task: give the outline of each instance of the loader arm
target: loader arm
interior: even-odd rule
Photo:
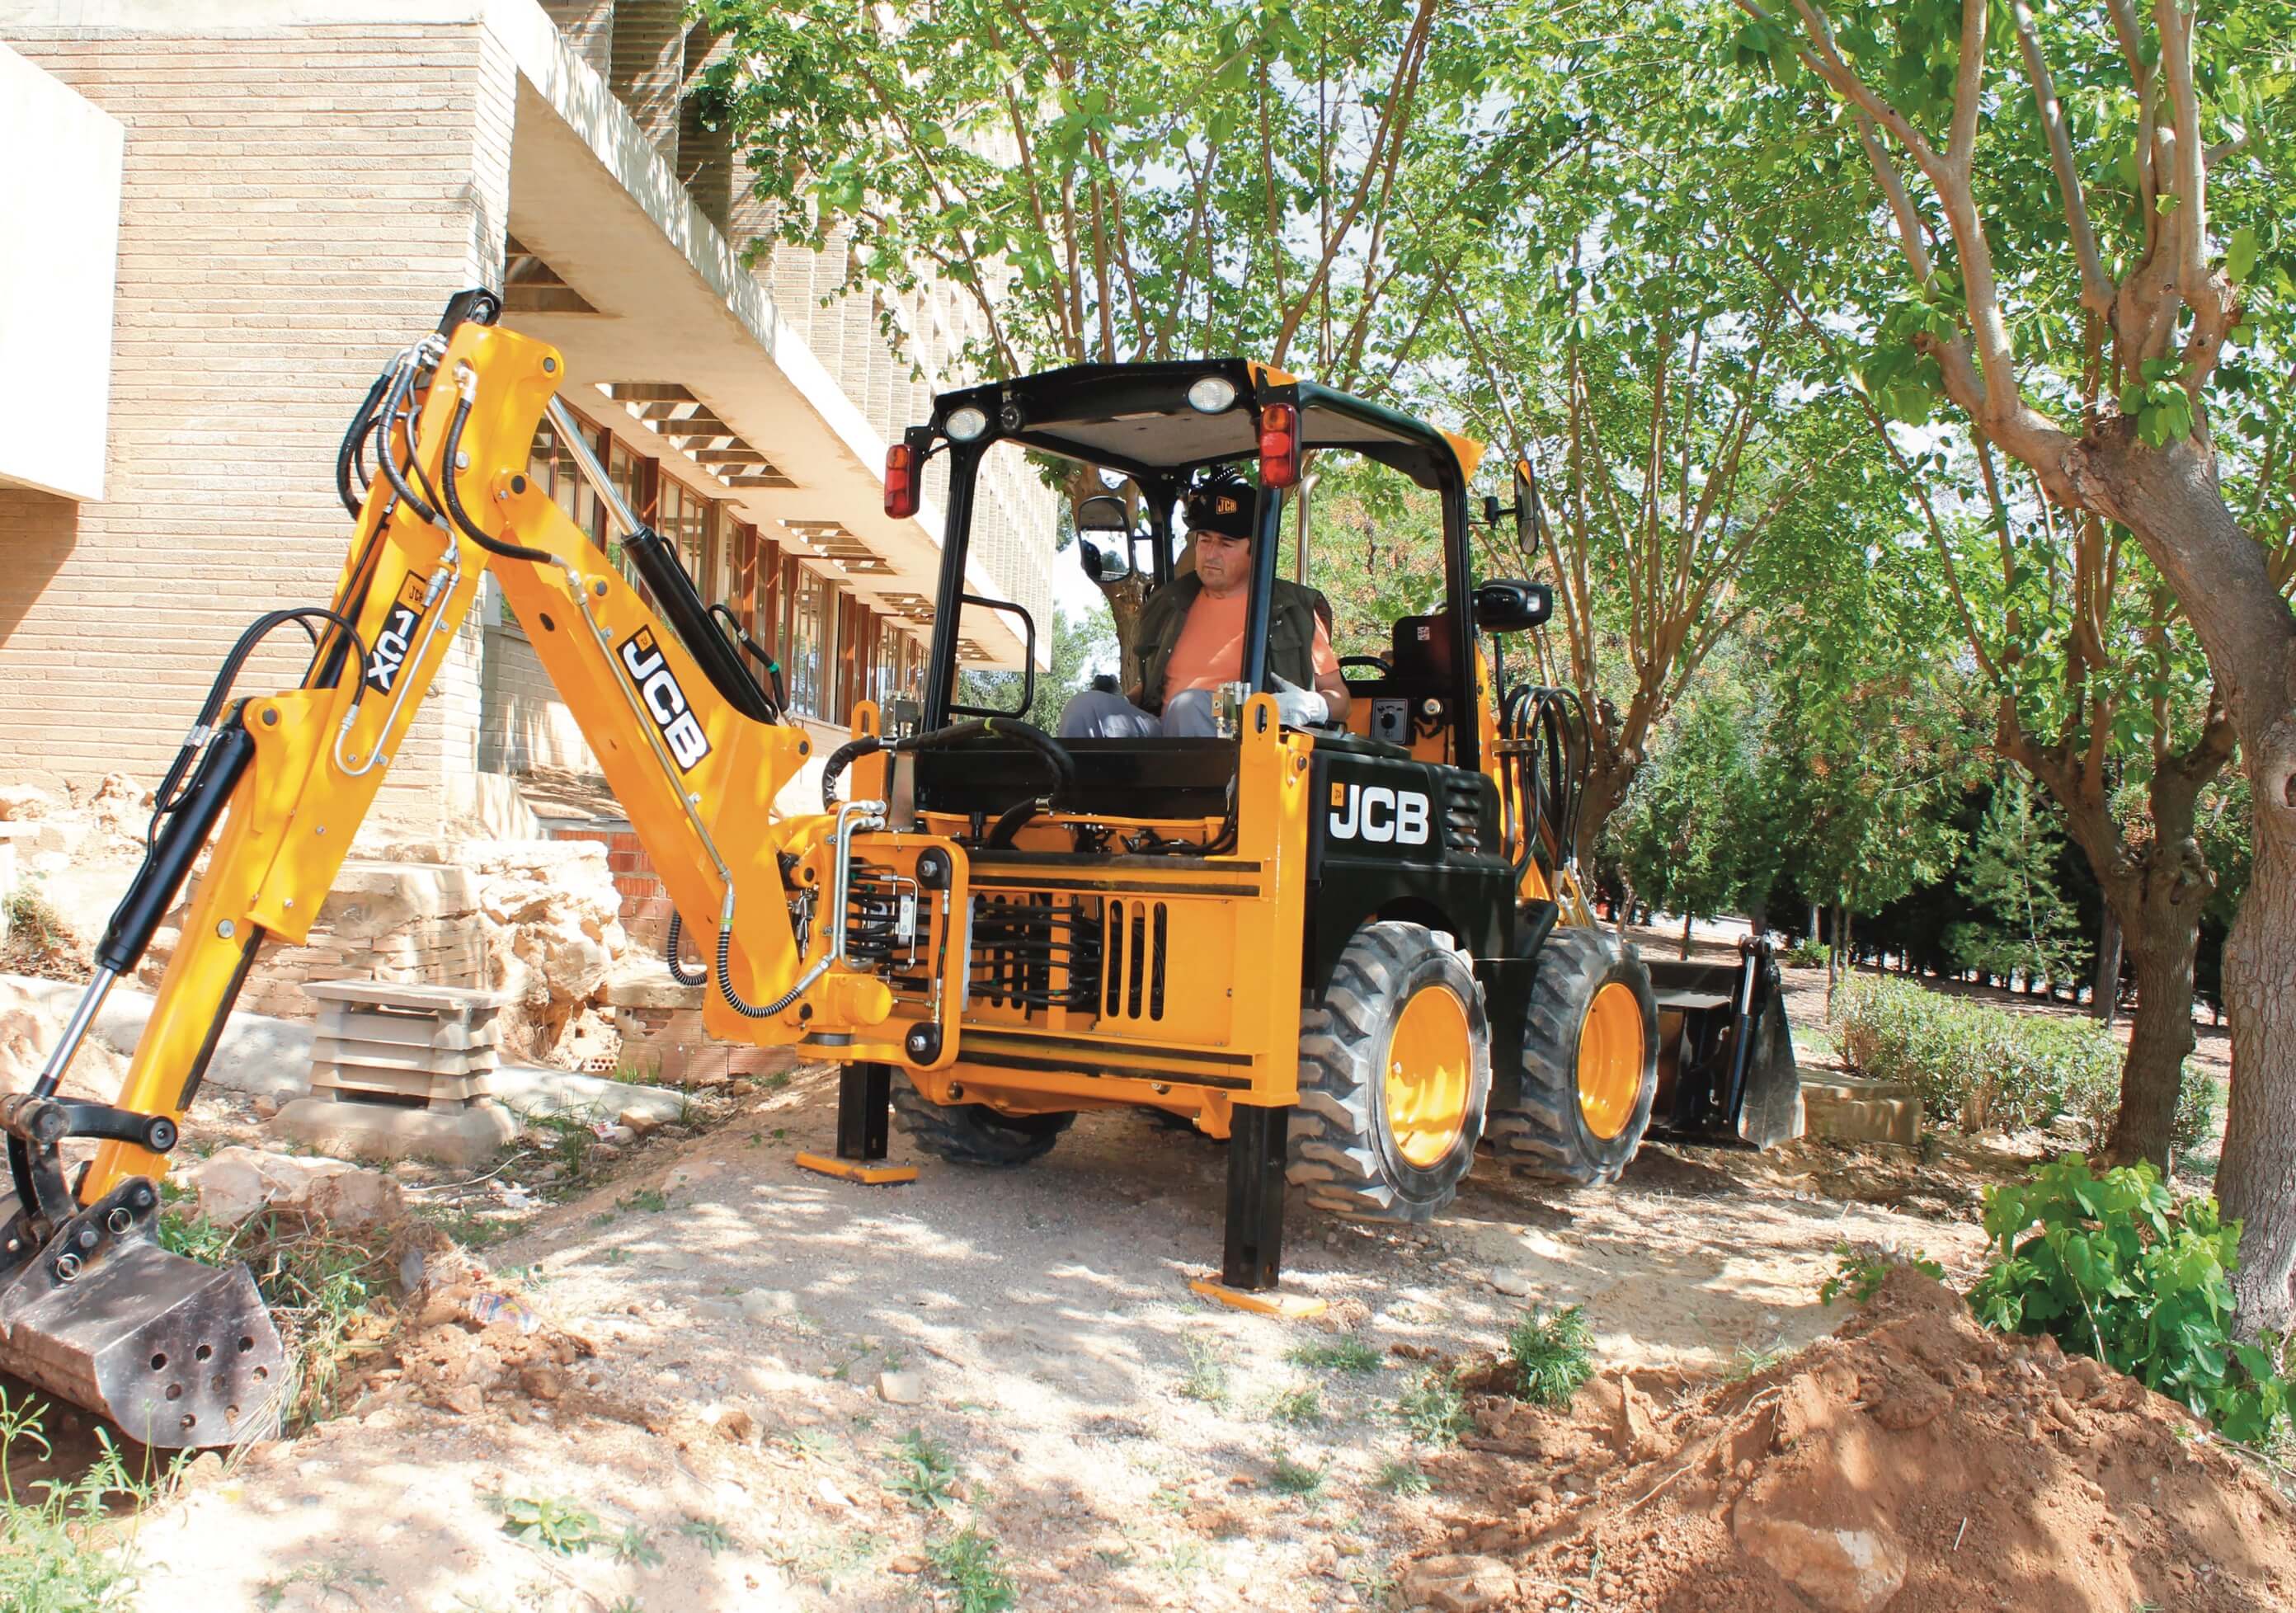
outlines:
[[[721,1036],[780,1010],[824,973],[834,947],[807,966],[783,869],[813,881],[822,838],[852,831],[837,819],[775,817],[771,803],[811,749],[757,686],[696,658],[726,651],[663,541],[641,527],[591,463],[655,590],[651,602],[526,474],[531,446],[565,370],[554,348],[492,325],[498,303],[479,291],[455,298],[438,333],[402,353],[379,382],[345,446],[345,502],[357,512],[351,544],[330,607],[266,616],[241,642],[160,792],[150,852],[96,949],[96,975],[31,1091],[0,1101],[15,1199],[0,1206],[0,1367],[111,1417],[137,1438],[163,1446],[218,1443],[253,1429],[252,1406],[277,1379],[279,1340],[242,1266],[222,1273],[156,1248],[157,1183],[239,990],[265,941],[305,939],[489,571],[576,719],[716,978],[704,1020]],[[130,973],[209,839],[213,847],[114,1105],[63,1101],[55,1091],[113,980]],[[299,687],[233,699],[227,681],[263,635],[299,618],[315,634],[311,665]],[[94,1158],[67,1189],[60,1146],[70,1138],[99,1140]],[[372,450],[379,471],[361,498],[350,477]]]

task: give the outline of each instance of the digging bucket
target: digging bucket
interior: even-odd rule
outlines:
[[[108,1420],[130,1438],[162,1449],[226,1445],[265,1435],[275,1427],[287,1381],[284,1348],[246,1265],[218,1268],[167,1251],[156,1240],[160,1194],[150,1178],[133,1177],[64,1222],[46,1241],[33,1248],[13,1194],[0,1194],[0,1371]]]
[[[1742,940],[1735,964],[1648,960],[1660,1021],[1659,1087],[1649,1134],[1693,1143],[1738,1143],[1762,1149],[1802,1134],[1800,1084],[1775,952],[1767,939]]]

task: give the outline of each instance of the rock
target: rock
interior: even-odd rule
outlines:
[[[1402,1587],[1406,1601],[1424,1603],[1442,1613],[1479,1613],[1513,1600],[1520,1591],[1515,1569],[1498,1558],[1476,1555],[1447,1555],[1428,1559],[1412,1565],[1404,1576]]]
[[[520,1374],[521,1388],[531,1397],[544,1401],[555,1401],[562,1396],[565,1388],[565,1375],[555,1366],[545,1363],[533,1363],[521,1368]]]
[[[600,1142],[618,1148],[627,1147],[636,1142],[639,1134],[636,1129],[626,1125],[613,1125],[604,1128],[600,1137]]]
[[[1655,1425],[1649,1400],[1628,1380],[1620,1379],[1620,1403],[1613,1427],[1613,1445],[1621,1457],[1630,1462],[1645,1462],[1665,1453],[1666,1442]]]
[[[1502,1268],[1494,1272],[1490,1279],[1491,1286],[1502,1295],[1518,1298],[1528,1298],[1535,1292],[1534,1287],[1528,1276],[1520,1271]]]
[[[757,1435],[758,1428],[754,1415],[739,1404],[713,1408],[708,1418],[718,1437],[735,1444],[747,1444]]]
[[[922,1403],[924,1397],[924,1387],[922,1375],[914,1371],[888,1371],[881,1374],[878,1386],[881,1397],[889,1404],[901,1405],[914,1405]]]
[[[794,1296],[785,1291],[760,1288],[745,1291],[739,1298],[739,1308],[743,1314],[754,1320],[761,1320],[793,1314],[797,1308]]]
[[[890,1571],[900,1575],[914,1575],[922,1573],[927,1565],[927,1560],[920,1554],[913,1552],[905,1552],[891,1559],[886,1565]]]
[[[628,1108],[619,1112],[616,1118],[617,1128],[627,1131],[636,1137],[644,1137],[657,1130],[662,1122],[659,1116],[644,1109]]]
[[[251,1104],[252,1111],[258,1119],[269,1119],[276,1115],[281,1106],[275,1099],[266,1095],[259,1095],[253,1099]]]
[[[35,785],[0,786],[0,821],[31,821],[47,818],[56,811],[57,804],[53,797]]]
[[[220,1225],[232,1226],[265,1209],[302,1214],[348,1231],[381,1225],[402,1219],[406,1212],[402,1185],[390,1175],[335,1159],[291,1157],[236,1146],[219,1150],[186,1175],[197,1188],[201,1215]]]
[[[1903,1584],[1908,1565],[1905,1551],[1878,1519],[1859,1528],[1814,1526],[1740,1503],[1734,1528],[1740,1545],[1827,1613],[1875,1613],[1893,1598]]]

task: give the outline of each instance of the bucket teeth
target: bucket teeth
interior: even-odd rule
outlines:
[[[283,1347],[247,1266],[212,1267],[160,1249],[155,1239],[159,1195],[150,1180],[135,1177],[66,1223],[45,1244],[0,1278],[0,1371],[106,1418],[134,1440],[160,1448],[226,1445],[265,1435],[275,1427],[286,1385]],[[14,1225],[14,1200],[0,1196],[0,1224]]]

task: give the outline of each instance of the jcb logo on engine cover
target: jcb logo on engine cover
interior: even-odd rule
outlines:
[[[1429,840],[1431,806],[1429,797],[1418,791],[1333,782],[1326,829],[1332,839],[1416,846]]]
[[[624,667],[640,691],[643,700],[681,769],[690,770],[709,753],[710,745],[649,628],[641,628],[620,646],[619,654]]]
[[[426,608],[426,583],[421,576],[407,575],[370,652],[365,680],[366,686],[379,693],[390,693],[410,653]]]

